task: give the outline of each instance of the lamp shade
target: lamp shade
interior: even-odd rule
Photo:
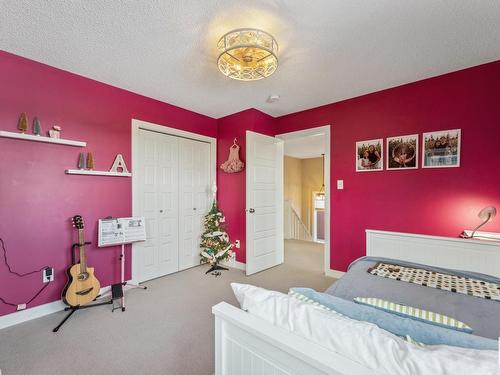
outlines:
[[[496,208],[492,206],[489,206],[484,208],[479,212],[478,216],[480,219],[490,221],[495,217],[497,212]]]

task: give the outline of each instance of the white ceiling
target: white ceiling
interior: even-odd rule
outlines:
[[[284,140],[284,154],[295,158],[304,159],[308,158],[321,157],[324,152],[325,154],[324,134],[319,134],[317,135],[307,136],[299,138],[289,139]]]
[[[217,118],[252,107],[275,116],[282,115],[495,60],[500,59],[500,0],[323,0],[306,1],[274,0],[167,0],[117,1],[93,0],[77,1],[55,0],[0,0],[0,48],[7,51]],[[277,72],[268,79],[254,82],[240,82],[224,77],[216,67],[216,43],[219,37],[229,30],[242,27],[262,28],[274,35],[280,46],[280,65]],[[282,97],[278,103],[265,103],[271,93]]]

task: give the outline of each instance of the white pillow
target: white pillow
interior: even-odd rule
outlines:
[[[355,320],[327,311],[320,307],[306,303],[278,292],[244,284],[231,283],[234,293],[242,309],[275,325],[286,329],[372,369],[391,375],[424,374],[443,375],[498,375],[498,357],[495,351],[474,350],[442,345],[421,347],[407,342],[373,324]]]

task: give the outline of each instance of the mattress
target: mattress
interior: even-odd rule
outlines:
[[[352,263],[344,276],[327,289],[326,293],[351,301],[356,297],[374,297],[443,314],[452,317],[465,323],[473,329],[472,334],[493,339],[499,339],[500,333],[500,302],[428,287],[368,274],[367,270],[379,262],[383,262],[425,269],[433,271],[468,277],[500,284],[500,279],[487,275],[469,272],[445,269],[391,259],[370,257],[363,257]]]

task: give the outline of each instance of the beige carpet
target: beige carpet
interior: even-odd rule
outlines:
[[[85,373],[109,375],[120,374],[213,375],[214,331],[211,306],[221,301],[236,304],[229,282],[248,283],[285,292],[292,286],[312,287],[318,290],[325,290],[334,280],[323,276],[323,245],[287,240],[285,248],[285,264],[247,278],[242,271],[233,269],[216,278],[210,275],[204,276],[205,267],[197,267],[148,282],[148,290],[132,290],[127,292],[127,311],[123,313],[118,310],[111,314],[109,305],[77,312],[58,333],[51,333],[52,328],[64,317],[64,311],[15,326],[0,330],[0,367],[2,375],[48,375]]]

